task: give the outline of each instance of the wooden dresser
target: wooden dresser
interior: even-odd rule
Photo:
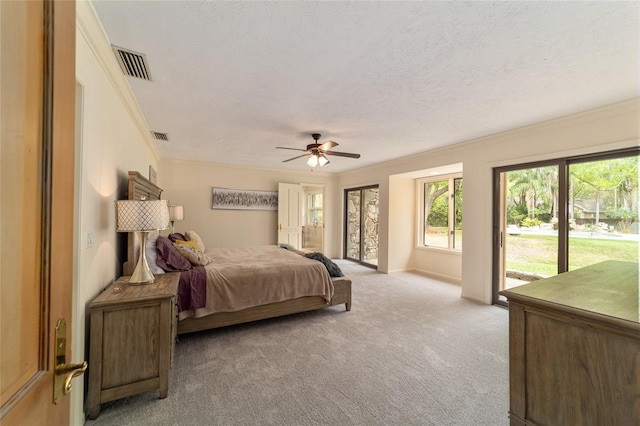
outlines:
[[[608,261],[501,292],[509,301],[510,425],[604,425],[608,426],[640,424],[640,335],[638,263]]]
[[[129,277],[121,277],[93,300],[90,305],[91,317],[88,404],[89,419],[95,419],[99,414],[102,403],[147,391],[159,389],[160,399],[168,396],[169,376],[173,353],[177,324],[176,296],[180,277],[179,273],[156,274],[154,283],[143,285],[130,285],[127,281]]]

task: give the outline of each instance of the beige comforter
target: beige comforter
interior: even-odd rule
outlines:
[[[197,310],[181,312],[180,319],[193,316],[197,318],[213,313],[238,311],[246,308],[308,296],[321,296],[328,301],[332,298],[334,289],[332,281],[324,265],[320,262],[276,246],[245,248],[225,248],[207,249],[206,253],[213,261],[205,266],[207,277],[206,307]]]

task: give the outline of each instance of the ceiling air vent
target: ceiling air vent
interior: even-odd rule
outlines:
[[[146,55],[116,46],[112,46],[114,52],[124,74],[134,77],[146,80],[151,81],[149,70],[146,60]]]
[[[167,141],[169,141],[168,136],[166,133],[164,133],[152,131],[152,134],[156,140]]]

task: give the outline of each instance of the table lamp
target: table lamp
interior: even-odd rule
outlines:
[[[116,228],[117,232],[136,232],[140,243],[140,255],[133,273],[130,278],[129,283],[134,284],[154,283],[154,276],[149,267],[146,257],[145,249],[148,232],[167,228],[169,223],[169,212],[167,200],[118,200],[116,203],[116,215],[117,219]]]
[[[174,231],[174,222],[176,221],[183,220],[184,218],[184,211],[183,206],[170,205],[169,208],[169,217],[171,224],[171,232],[173,235]]]

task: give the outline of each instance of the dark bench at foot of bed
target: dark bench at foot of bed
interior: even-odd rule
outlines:
[[[303,312],[315,310],[337,305],[344,304],[347,311],[351,311],[351,280],[345,277],[332,279],[334,284],[334,295],[331,301],[327,302],[322,296],[305,297],[264,305],[254,307],[234,312],[225,312],[217,313],[198,318],[188,318],[178,322],[177,329],[177,334],[182,334],[249,322]]]

